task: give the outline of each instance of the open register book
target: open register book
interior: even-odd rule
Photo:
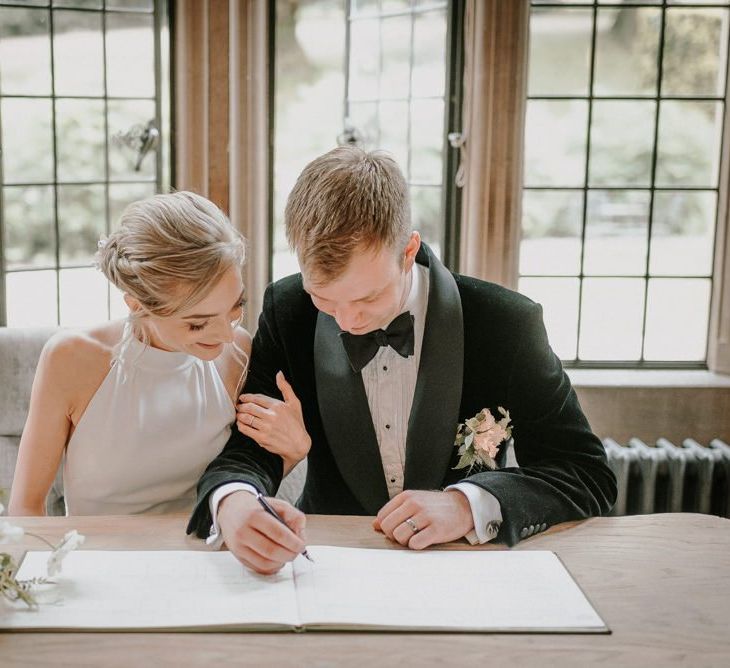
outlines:
[[[247,570],[227,552],[173,551],[76,551],[67,556],[57,583],[40,592],[41,606],[36,610],[0,604],[0,629],[85,630],[156,630],[181,631],[338,629],[473,632],[536,632],[607,633],[608,629],[555,554],[547,551],[413,551],[309,546],[315,564],[301,557],[274,576],[259,576]],[[28,552],[19,571],[20,579],[44,576],[48,552]]]

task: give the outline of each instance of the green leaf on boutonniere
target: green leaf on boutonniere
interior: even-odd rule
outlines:
[[[477,430],[481,421],[476,417],[466,419],[465,424],[468,429],[473,432]]]
[[[470,453],[466,452],[460,455],[461,456],[457,464],[454,468],[457,469],[462,469],[468,467],[472,465],[473,456]]]

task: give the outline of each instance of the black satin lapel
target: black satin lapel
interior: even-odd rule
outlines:
[[[340,472],[348,486],[361,504],[370,514],[375,515],[389,499],[376,436],[361,374],[353,372],[339,337],[340,330],[333,318],[320,311],[317,321],[314,345],[314,362],[318,404],[326,436]]]
[[[463,380],[464,348],[463,316],[460,295],[454,278],[430,250],[426,248],[429,264],[429,297],[417,381],[408,429],[404,486],[410,489],[440,489],[450,462],[458,422]]]

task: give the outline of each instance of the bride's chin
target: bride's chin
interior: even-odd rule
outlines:
[[[209,360],[216,358],[222,353],[224,345],[225,344],[221,343],[211,345],[200,343],[195,343],[191,352],[202,359]]]

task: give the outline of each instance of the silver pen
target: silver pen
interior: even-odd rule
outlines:
[[[263,509],[277,520],[286,527],[289,528],[285,521],[281,517],[276,511],[266,500],[260,492],[256,492],[256,497]],[[307,559],[314,564],[314,561],[308,553],[306,547],[301,554]]]

